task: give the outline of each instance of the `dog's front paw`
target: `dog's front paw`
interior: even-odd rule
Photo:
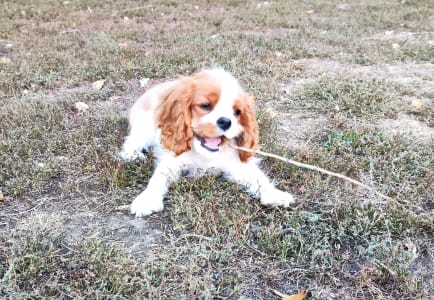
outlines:
[[[290,194],[289,193],[273,188],[275,189],[271,189],[267,190],[261,192],[260,201],[262,205],[269,206],[278,206],[287,207],[295,202],[294,197]]]
[[[133,201],[130,208],[130,212],[137,217],[143,217],[152,214],[152,213],[161,211],[164,209],[163,200],[161,195],[154,195],[146,190],[145,190]]]

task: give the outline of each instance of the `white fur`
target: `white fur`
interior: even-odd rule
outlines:
[[[160,100],[162,93],[171,86],[177,84],[177,80],[158,85],[147,91],[131,108],[129,117],[130,123],[130,131],[123,145],[120,155],[123,159],[128,160],[145,157],[142,153],[143,149],[148,150],[151,146],[154,155],[157,160],[157,165],[146,189],[135,198],[131,205],[130,212],[138,217],[146,216],[164,209],[163,200],[170,184],[178,178],[184,169],[199,176],[208,170],[218,170],[223,172],[228,180],[231,180],[245,186],[247,191],[254,197],[260,199],[261,204],[269,206],[279,206],[288,207],[294,200],[291,194],[276,189],[264,173],[259,169],[256,159],[252,159],[246,163],[240,161],[238,151],[223,143],[218,152],[211,152],[202,147],[198,139],[194,139],[192,149],[175,157],[172,153],[162,148],[160,144],[160,130],[155,126],[154,111]],[[221,117],[226,117],[231,119],[233,126],[223,134],[229,139],[238,135],[243,129],[233,114],[232,103],[241,88],[236,80],[228,73],[220,69],[205,70],[221,84],[221,96],[215,108],[200,121],[207,122],[214,122]],[[139,104],[141,98],[151,104],[151,109],[145,111]]]

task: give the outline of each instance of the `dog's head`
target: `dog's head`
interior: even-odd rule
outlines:
[[[218,152],[223,144],[230,141],[239,146],[254,149],[258,143],[258,129],[255,117],[253,98],[244,91],[238,82],[232,75],[221,69],[211,69],[202,71],[193,76],[179,79],[166,93],[157,111],[157,124],[161,131],[161,142],[164,147],[177,155],[190,150],[196,138],[202,148],[210,152]],[[247,152],[239,151],[240,160],[244,162],[248,161],[252,154]]]

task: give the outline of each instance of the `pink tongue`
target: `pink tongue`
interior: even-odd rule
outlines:
[[[209,138],[205,137],[204,139],[205,141],[205,145],[211,148],[217,148],[221,142],[222,141],[221,137]]]

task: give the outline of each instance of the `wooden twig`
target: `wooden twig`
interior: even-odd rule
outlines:
[[[378,260],[374,260],[373,262],[377,267],[385,269],[392,277],[397,277],[397,273],[394,271],[389,267],[380,261]]]
[[[24,214],[29,213],[37,209],[45,203],[46,201],[56,199],[52,197],[47,197],[43,199],[39,202],[39,203],[27,210],[15,213],[7,214],[0,215],[0,217],[11,217],[18,216]]]
[[[337,177],[364,188],[376,194],[382,198],[387,200],[396,202],[396,200],[383,194],[379,192],[373,188],[365,184],[344,175],[337,173],[315,166],[299,162],[289,159],[283,157],[278,155],[265,152],[258,150],[254,150],[246,148],[233,145],[230,144],[229,146],[238,150],[253,153],[259,154],[263,156],[274,158],[288,163],[299,167],[317,171],[332,176]]]
[[[175,242],[175,244],[181,240],[183,239],[187,239],[191,237],[192,237],[208,241],[208,242],[212,242],[213,240],[214,239],[206,236],[194,234],[183,234],[182,236],[178,238]]]

